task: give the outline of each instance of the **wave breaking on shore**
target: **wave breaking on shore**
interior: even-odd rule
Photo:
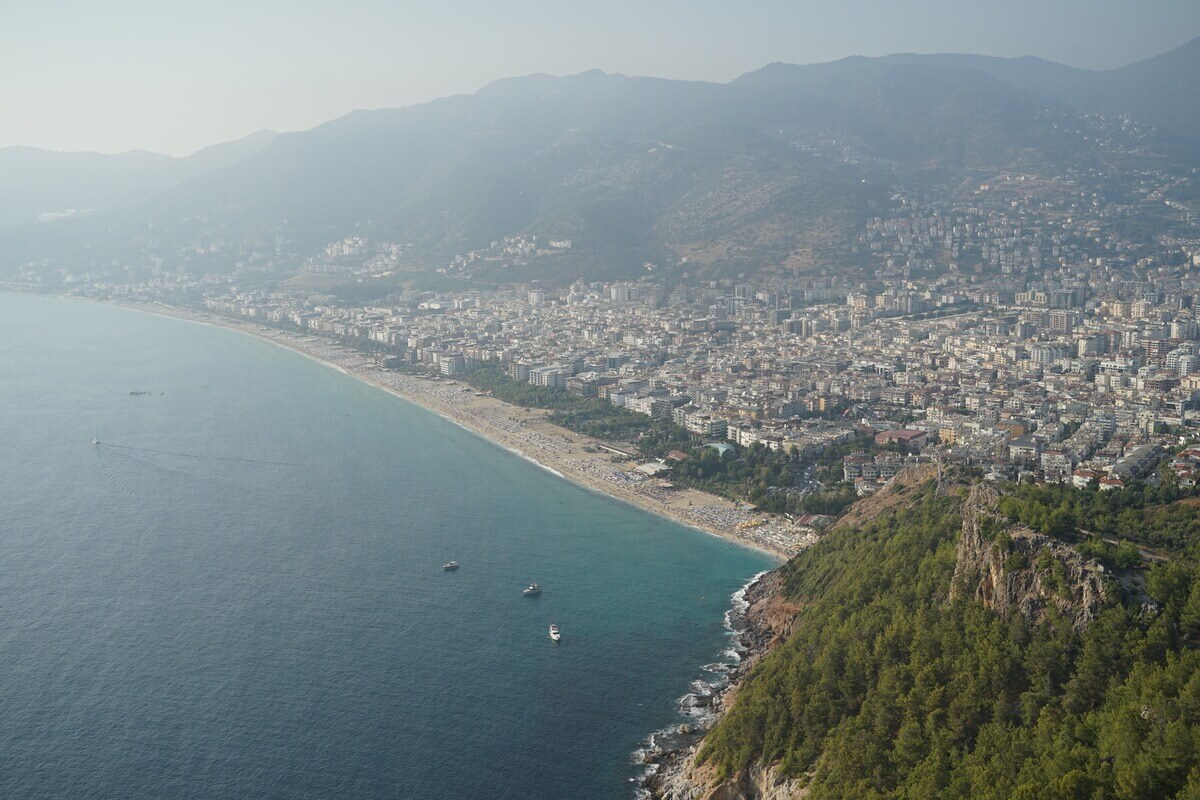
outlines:
[[[705,675],[690,682],[688,691],[676,701],[678,721],[651,733],[631,755],[631,763],[643,767],[638,775],[630,779],[636,788],[634,796],[640,800],[653,797],[646,784],[659,770],[663,761],[681,754],[698,744],[719,718],[719,701],[724,692],[730,688],[734,673],[747,656],[751,645],[746,639],[746,616],[751,604],[746,596],[770,571],[762,571],[753,576],[730,596],[730,607],[724,613],[724,626],[730,642],[721,652],[717,660],[704,665],[700,669]]]

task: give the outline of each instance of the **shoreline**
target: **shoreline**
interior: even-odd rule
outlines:
[[[652,791],[661,781],[664,770],[677,770],[684,755],[694,751],[721,716],[721,700],[742,674],[744,660],[756,655],[750,629],[756,622],[747,617],[751,602],[746,599],[771,572],[764,570],[753,576],[730,596],[730,605],[724,615],[723,623],[729,643],[715,661],[700,667],[702,675],[689,683],[688,690],[676,700],[677,718],[671,723],[652,732],[632,754],[632,762],[640,768],[640,773],[634,780],[640,800],[652,798]]]
[[[479,396],[472,386],[447,378],[433,380],[384,369],[368,356],[318,335],[281,330],[258,323],[156,303],[121,302],[69,296],[78,299],[237,332],[282,348],[407,401],[563,479],[681,525],[757,551],[782,562],[814,542],[817,536],[793,529],[787,521],[770,515],[745,511],[729,500],[693,489],[681,488],[666,490],[602,452],[592,452],[598,441],[546,421],[547,412],[508,404],[489,395]],[[746,523],[754,523],[755,527],[739,528]]]
[[[634,783],[638,800],[682,800],[699,797],[713,786],[707,785],[712,776],[696,759],[708,734],[727,713],[743,680],[786,632],[787,617],[779,619],[772,604],[779,590],[779,573],[774,569],[757,574],[731,596],[730,608],[726,613],[725,625],[732,644],[721,661],[704,668],[716,673],[716,677],[694,681],[679,702],[680,716],[687,718],[687,722],[659,730],[650,735],[632,757],[644,768]]]

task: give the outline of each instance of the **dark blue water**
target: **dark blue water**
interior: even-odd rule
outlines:
[[[762,557],[576,487],[404,402],[289,352],[235,333],[83,302],[0,294],[0,796],[74,798],[375,798],[628,798],[629,754],[648,732],[674,719],[674,699],[725,644],[721,621],[732,591],[769,562]],[[546,589],[537,599],[522,598],[520,589],[534,579]],[[564,629],[558,646],[546,637],[550,621]],[[463,563],[457,574],[440,570],[450,558]]]

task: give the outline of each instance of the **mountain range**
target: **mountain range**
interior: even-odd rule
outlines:
[[[352,234],[407,244],[414,271],[443,266],[452,256],[516,233],[573,239],[575,246],[564,258],[488,278],[615,277],[638,275],[647,261],[708,274],[775,268],[807,272],[851,263],[851,233],[877,212],[895,185],[948,185],[999,170],[1040,168],[1095,159],[1094,142],[1077,134],[1080,114],[1125,115],[1152,128],[1155,145],[1190,163],[1200,151],[1200,43],[1200,38],[1165,54],[1115,70],[1086,71],[1034,58],[904,54],[809,65],[772,64],[725,84],[621,76],[594,71],[561,78],[539,75],[497,81],[476,92],[405,108],[355,112],[307,131],[281,134],[262,132],[179,159],[143,152],[108,155],[0,148],[0,180],[10,189],[0,203],[0,269],[35,261],[78,268],[144,259],[149,246],[162,258],[219,244],[284,252],[294,268],[326,244]],[[211,258],[203,269],[231,269],[232,259]]]
[[[207,147],[186,157],[178,158],[142,150],[109,155],[86,152],[57,152],[28,147],[0,147],[0,183],[12,189],[0,195],[0,228],[38,221],[39,217],[110,211],[140,202],[182,183],[240,162],[267,147],[276,135],[273,131],[260,131],[237,140]]]

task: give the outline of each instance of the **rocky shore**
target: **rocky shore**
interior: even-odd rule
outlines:
[[[639,797],[657,800],[734,800],[738,798],[769,798],[776,800],[791,797],[788,786],[775,780],[770,774],[740,776],[732,783],[717,785],[711,770],[696,763],[696,756],[703,742],[703,735],[715,725],[733,702],[739,685],[763,656],[791,632],[798,609],[782,597],[778,569],[756,577],[734,600],[728,620],[733,640],[731,650],[737,657],[730,659],[722,681],[711,685],[711,692],[693,692],[681,699],[681,710],[690,720],[674,728],[659,732],[647,739],[647,745],[634,756],[647,765],[639,784]],[[698,708],[706,713],[688,713]]]

